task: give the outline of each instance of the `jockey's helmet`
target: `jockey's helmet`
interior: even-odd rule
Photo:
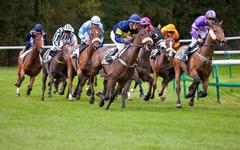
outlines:
[[[140,16],[136,14],[132,14],[129,19],[128,21],[135,23],[140,23],[141,21],[141,17]]]
[[[101,21],[100,17],[98,16],[93,16],[91,19],[91,23],[94,24],[100,25]]]
[[[215,19],[216,18],[216,14],[214,10],[208,10],[205,15],[206,18],[210,18]]]
[[[69,24],[66,24],[63,29],[65,30],[63,31],[67,31],[74,32],[74,28]]]
[[[145,17],[141,18],[141,25],[151,25],[151,21],[148,17]]]
[[[41,24],[36,24],[34,28],[36,31],[42,31],[43,29],[43,28]]]
[[[174,24],[168,24],[167,27],[168,32],[169,31],[173,31],[177,29],[175,28]]]

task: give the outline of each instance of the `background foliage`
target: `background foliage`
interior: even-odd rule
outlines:
[[[197,16],[202,15],[209,9],[212,9],[216,11],[218,20],[224,20],[224,25],[226,36],[236,36],[240,35],[240,30],[238,22],[240,22],[240,16],[238,11],[240,7],[240,0],[206,0],[202,1],[192,0],[125,0],[118,1],[110,0],[31,0],[1,0],[0,11],[0,45],[24,45],[23,41],[26,34],[33,28],[36,23],[42,23],[48,35],[48,44],[51,44],[52,37],[57,29],[67,23],[69,23],[74,27],[76,35],[78,33],[79,27],[86,21],[90,19],[93,15],[97,15],[101,17],[105,30],[105,43],[111,42],[109,38],[109,34],[112,28],[118,21],[127,19],[133,13],[137,13],[143,16],[148,16],[156,27],[158,23],[165,25],[169,23],[174,23],[179,31],[181,38],[189,38],[190,34],[191,24]],[[5,55],[0,57],[7,58],[17,52],[8,53],[8,51]]]

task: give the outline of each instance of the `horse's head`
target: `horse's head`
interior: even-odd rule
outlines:
[[[210,27],[210,29],[209,33],[212,39],[217,42],[220,46],[224,46],[225,45],[227,40],[226,40],[225,36],[224,31],[221,26],[222,23],[209,23]]]
[[[150,36],[149,32],[143,27],[141,27],[137,36],[136,40],[133,42],[136,44],[143,45],[145,49],[149,51],[150,50],[152,45],[153,45],[153,41],[151,37]]]
[[[44,39],[42,34],[38,32],[37,32],[35,33],[34,34],[35,38],[34,39],[34,43],[33,44],[36,49],[41,53],[43,49],[44,43]]]
[[[99,48],[101,44],[100,36],[101,34],[99,27],[95,26],[92,26],[91,31],[91,44],[93,45],[93,49],[95,50]]]

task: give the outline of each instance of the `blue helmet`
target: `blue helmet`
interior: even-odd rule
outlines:
[[[36,24],[34,29],[39,31],[43,30],[43,28],[41,24]]]
[[[128,21],[136,23],[140,23],[141,21],[141,17],[140,16],[136,14],[132,14],[129,19]]]

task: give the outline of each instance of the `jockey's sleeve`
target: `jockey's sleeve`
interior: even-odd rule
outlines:
[[[101,35],[101,40],[100,38],[101,42],[101,45],[103,45],[104,37],[104,29],[102,23],[100,27],[101,33],[100,37]]]
[[[85,36],[84,35],[85,32],[88,32],[88,21],[86,22],[79,28],[79,32],[78,35],[82,42],[83,41],[84,41]]]
[[[115,41],[118,43],[122,43],[123,40],[122,37],[121,33],[122,35],[122,30],[118,28],[116,31],[115,36]]]
[[[52,42],[54,47],[58,48],[59,50],[61,48],[59,44],[60,44],[60,39],[61,41],[60,37],[61,39],[61,34],[63,34],[62,31],[63,33],[63,28],[61,32],[61,28],[59,28],[54,35]]]
[[[32,42],[31,44],[30,40],[32,36],[30,33],[28,33],[24,40],[25,44],[29,46],[32,46]]]

